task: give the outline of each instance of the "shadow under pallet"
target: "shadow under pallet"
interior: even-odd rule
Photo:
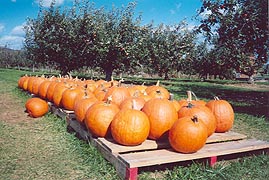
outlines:
[[[247,136],[242,134],[230,131],[225,133],[215,133],[208,138],[205,146],[196,153],[187,154],[179,153],[173,150],[167,140],[157,141],[148,139],[138,146],[124,146],[117,143],[111,138],[96,138],[92,136],[85,126],[85,125],[77,121],[73,112],[51,106],[51,111],[66,121],[68,129],[74,132],[82,139],[89,142],[98,149],[105,159],[109,161],[114,166],[119,177],[126,179],[137,179],[138,177],[139,170],[145,168],[163,166],[170,166],[182,162],[201,160],[208,161],[212,167],[216,163],[218,159],[228,159],[241,157],[247,155],[265,153],[269,154],[269,142],[253,139],[247,139]]]

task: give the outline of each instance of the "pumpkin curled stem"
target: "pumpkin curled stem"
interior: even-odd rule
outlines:
[[[216,96],[214,96],[214,100],[221,100]]]

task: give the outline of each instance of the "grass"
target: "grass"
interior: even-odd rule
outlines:
[[[16,88],[18,78],[22,75],[28,73],[23,71],[0,69],[0,102],[1,106],[0,113],[0,179],[119,179],[113,166],[107,161],[102,156],[95,147],[76,138],[75,135],[67,132],[65,122],[51,114],[47,114],[44,118],[32,119],[24,115],[24,103],[29,96],[25,93]],[[170,91],[176,94],[177,98],[185,97],[186,90],[190,89],[196,93],[200,98],[206,100],[212,98],[212,95],[219,95],[228,99],[235,106],[236,120],[232,130],[262,140],[269,140],[269,122],[266,116],[266,109],[261,109],[262,105],[268,108],[268,91],[262,90],[253,90],[228,86],[223,85],[219,83],[203,82],[189,82],[177,80],[179,81],[172,81],[173,85],[166,84]],[[180,165],[168,169],[152,171],[142,171],[139,176],[139,179],[210,179],[228,179],[235,180],[239,179],[250,180],[254,179],[261,180],[269,178],[269,155],[259,155],[257,156],[246,157],[228,161],[221,161],[213,168],[208,165],[195,162],[185,166]]]

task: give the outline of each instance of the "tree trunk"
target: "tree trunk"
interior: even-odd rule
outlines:
[[[105,69],[105,80],[107,81],[111,81],[112,74],[113,70],[112,68],[109,68]]]

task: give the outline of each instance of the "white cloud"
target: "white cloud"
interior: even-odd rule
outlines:
[[[6,27],[2,24],[0,24],[0,34],[5,28]]]
[[[201,13],[200,16],[204,19],[208,17],[208,16],[212,14],[212,11],[210,10],[203,10],[205,11]]]
[[[53,0],[36,0],[35,2],[38,4],[42,5],[44,7],[50,7],[51,4]],[[60,5],[64,3],[64,0],[56,0],[55,3],[56,6]]]
[[[11,0],[11,2],[16,2],[16,0]]]
[[[2,47],[6,47],[12,49],[18,50],[22,48],[23,47],[23,43],[25,39],[24,37],[18,36],[7,35],[5,36],[0,37],[0,46]]]
[[[23,31],[23,26],[25,25],[20,25],[15,27],[14,27],[11,32],[10,34],[16,36],[24,36],[25,34],[24,29]]]

